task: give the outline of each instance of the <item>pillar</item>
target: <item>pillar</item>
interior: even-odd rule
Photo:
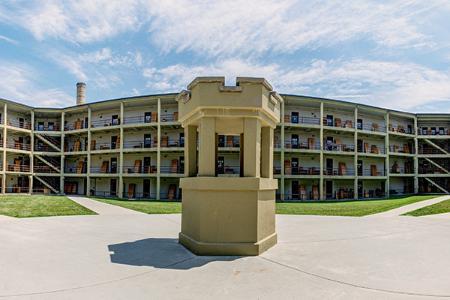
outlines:
[[[195,126],[189,125],[184,128],[185,142],[184,152],[185,162],[185,177],[193,177],[197,175],[197,127]]]
[[[320,197],[319,195],[320,200],[325,200],[324,185],[324,141],[323,126],[324,108],[324,104],[322,101],[320,104],[320,138],[319,136],[320,144],[320,150],[321,148],[320,155],[320,174],[319,187],[319,191]]]
[[[261,130],[261,177],[266,178],[273,178],[273,158],[272,160],[273,152],[273,145],[274,133],[274,129],[270,127],[262,127]]]
[[[216,164],[215,160],[216,152],[216,145],[215,118],[211,117],[205,117],[200,120],[199,137],[199,151],[198,174],[200,176],[206,176],[215,177],[215,168]]]
[[[120,141],[119,146],[120,151],[119,154],[119,177],[118,196],[119,198],[123,198],[124,193],[123,186],[124,188],[123,181],[123,162],[124,158],[123,151],[124,131],[123,127],[124,121],[124,104],[122,101],[120,104],[120,130],[119,137]]]
[[[261,123],[259,119],[253,118],[245,118],[244,121],[244,177],[260,177],[261,141]]]
[[[90,188],[91,190],[90,183],[91,156],[90,151],[91,153],[91,126],[92,122],[91,117],[91,109],[92,108],[88,107],[88,136],[87,155],[87,167],[86,174],[86,193],[88,197],[90,194]]]
[[[6,150],[7,138],[7,103],[4,103],[4,107],[3,126],[4,124],[3,133],[3,161],[2,180],[2,193],[5,194],[6,192],[6,176],[7,164],[7,160],[6,156],[7,154]]]

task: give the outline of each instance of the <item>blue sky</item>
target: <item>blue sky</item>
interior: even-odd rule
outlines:
[[[74,104],[76,81],[87,82],[87,99],[91,101],[154,93],[177,92],[185,87],[195,76],[226,76],[227,82],[232,85],[236,76],[255,76],[267,78],[278,92],[333,98],[409,111],[450,112],[450,2],[441,0],[416,1],[412,0],[369,1],[259,0],[234,1],[148,0],[9,1],[2,0],[0,7],[0,97],[37,106],[65,106]]]

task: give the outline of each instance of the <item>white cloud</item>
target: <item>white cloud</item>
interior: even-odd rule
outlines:
[[[233,84],[234,76],[249,76],[266,77],[280,93],[303,94],[313,96],[334,98],[402,110],[414,110],[418,107],[432,106],[435,101],[445,101],[449,103],[447,111],[450,112],[450,72],[442,72],[427,68],[419,65],[380,61],[356,60],[346,61],[336,60],[326,61],[316,60],[307,65],[288,67],[284,67],[277,64],[262,65],[242,60],[226,60],[205,66],[178,64],[159,69],[153,68],[145,68],[142,75],[148,80],[147,87],[155,92],[175,92],[183,89],[196,76],[203,76],[226,75],[229,84]]]
[[[62,91],[58,89],[44,89],[34,80],[40,76],[35,70],[27,66],[19,64],[14,64],[4,61],[0,61],[0,72],[2,74],[2,80],[0,80],[0,89],[1,93],[0,97],[32,106],[45,107],[59,107],[65,105],[74,101],[73,98]]]

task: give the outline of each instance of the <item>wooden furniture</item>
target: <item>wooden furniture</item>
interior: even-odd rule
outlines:
[[[174,111],[173,116],[174,121],[178,121],[178,112],[175,112]]]
[[[308,149],[314,149],[315,147],[315,139],[313,138],[309,138],[307,139],[308,143]]]
[[[162,136],[161,139],[161,147],[168,147],[168,143],[169,137],[167,136]]]
[[[80,174],[83,173],[84,161],[81,161],[81,160],[77,162],[76,171],[76,173]]]
[[[312,188],[312,196],[313,200],[319,200],[319,186],[317,185],[313,185]]]
[[[158,120],[158,113],[156,112],[151,112],[151,122],[157,122]]]
[[[290,115],[284,115],[284,123],[290,123]]]
[[[303,200],[307,200],[307,196],[306,189],[304,185],[300,185],[300,199]]]
[[[178,169],[178,161],[177,159],[173,159],[171,162],[171,173],[177,173]]]
[[[100,172],[101,170],[101,173],[108,173],[109,169],[109,161],[103,161],[102,164]]]
[[[134,198],[135,196],[136,184],[132,183],[130,183],[128,187],[128,192],[127,194],[128,198]]]
[[[73,151],[76,152],[81,151],[81,142],[79,139],[74,142]]]
[[[335,118],[335,127],[342,127],[342,122],[340,118]]]
[[[369,153],[369,143],[364,143],[364,150],[363,148],[364,153]]]
[[[379,131],[379,125],[376,123],[372,123],[371,130],[374,131]]]
[[[379,154],[379,150],[377,146],[375,145],[371,145],[371,153],[378,154]]]
[[[341,162],[339,162],[338,165],[338,175],[345,176],[347,173],[347,168],[345,163]]]
[[[285,175],[291,175],[291,163],[289,159],[285,160],[284,163]]]
[[[353,128],[353,122],[350,120],[346,120],[344,126],[346,128]]]
[[[233,147],[233,136],[226,136],[226,147]]]
[[[376,165],[372,165],[370,166],[371,174],[370,172],[371,176],[377,176],[378,174],[377,170],[377,166]]]
[[[96,148],[96,140],[91,140],[91,150],[95,150]]]
[[[168,194],[168,199],[171,200],[175,199],[176,197],[176,189],[177,189],[175,184],[171,184],[169,185]]]

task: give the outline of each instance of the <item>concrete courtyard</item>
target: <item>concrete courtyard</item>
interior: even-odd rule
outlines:
[[[450,297],[450,214],[423,217],[378,216],[355,218],[347,217],[293,216],[277,216],[279,244],[259,257],[196,257],[177,243],[177,236],[180,229],[180,215],[146,215],[115,207],[108,212],[106,204],[84,204],[103,212],[96,216],[79,216],[18,219],[0,217],[0,298],[23,299],[219,299],[269,299],[273,298],[296,299],[429,299]]]

